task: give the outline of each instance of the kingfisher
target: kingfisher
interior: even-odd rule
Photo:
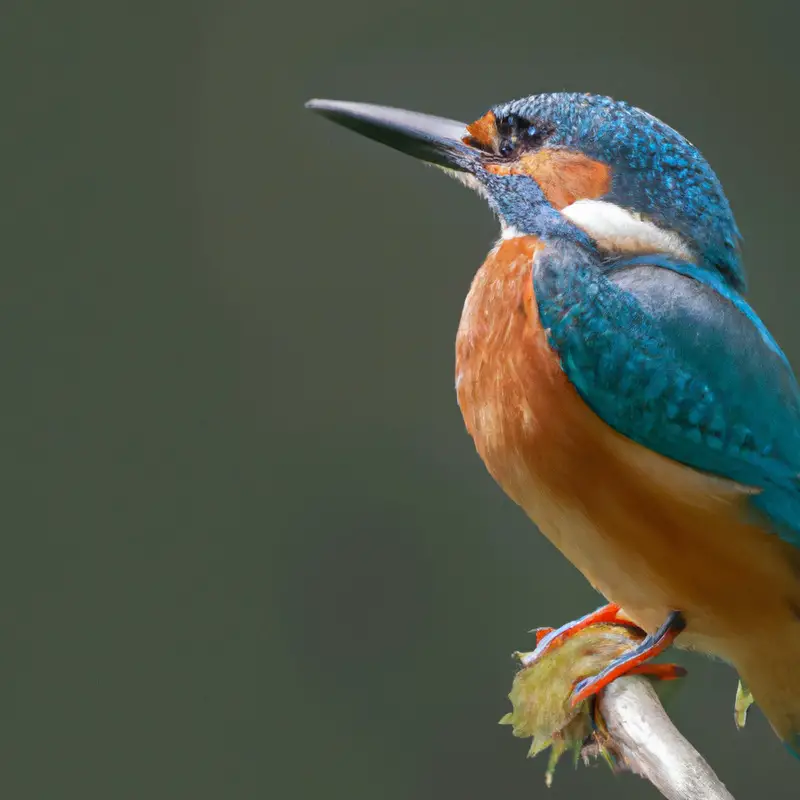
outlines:
[[[786,356],[747,300],[738,226],[718,177],[696,147],[664,122],[628,103],[585,93],[546,93],[496,105],[471,124],[383,106],[315,99],[306,106],[332,121],[442,169],[480,193],[500,220],[501,235],[473,279],[456,335],[455,392],[467,429],[490,475],[608,602],[605,606],[542,636],[537,649],[555,646],[592,624],[622,620],[634,623],[649,635],[640,644],[573,688],[572,702],[583,702],[622,674],[634,672],[672,643],[712,655],[732,664],[784,744],[800,756],[800,388]]]

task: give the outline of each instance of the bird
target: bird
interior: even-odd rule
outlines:
[[[472,280],[456,335],[455,387],[465,425],[489,473],[538,528],[607,601],[601,608],[540,636],[538,651],[556,645],[592,624],[628,619],[648,634],[642,644],[574,687],[572,702],[581,702],[674,643],[729,662],[788,749],[800,758],[800,389],[788,359],[748,301],[739,228],[719,179],[699,150],[671,126],[631,104],[594,93],[542,93],[495,105],[471,123],[372,104],[315,99],[305,105],[323,117],[447,172],[483,197],[499,220],[501,234]]]

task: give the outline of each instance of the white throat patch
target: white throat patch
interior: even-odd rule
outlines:
[[[612,203],[599,200],[580,200],[562,209],[561,213],[595,240],[601,249],[623,254],[651,253],[656,252],[669,254],[680,259],[691,260],[691,252],[679,234],[664,230],[633,212],[628,211]]]
[[[486,191],[482,184],[471,174],[466,172],[437,165],[430,164],[436,168],[439,169],[466,187],[475,191],[486,200],[488,200],[488,196]]]

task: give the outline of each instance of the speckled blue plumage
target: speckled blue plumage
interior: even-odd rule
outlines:
[[[762,489],[751,502],[767,516],[775,532],[800,547],[800,390],[785,357],[753,310],[711,270],[653,255],[604,265],[585,249],[569,242],[550,244],[535,260],[533,280],[540,317],[568,378],[591,408],[611,427],[642,445],[692,467]]]
[[[545,241],[568,241],[594,251],[595,247],[589,236],[548,203],[542,190],[537,182],[524,175],[508,175],[498,176],[487,174],[481,177],[489,204],[507,226],[514,229],[518,232],[531,234]]]
[[[677,132],[651,115],[626,103],[602,96],[564,93],[536,95],[496,106],[492,110],[498,118],[511,114],[552,124],[554,132],[544,147],[565,147],[577,150],[612,166],[612,190],[603,199],[646,215],[661,226],[683,234],[697,250],[698,262],[716,270],[735,290],[744,291],[745,279],[739,251],[740,235],[727,199],[716,175],[696,148]]]

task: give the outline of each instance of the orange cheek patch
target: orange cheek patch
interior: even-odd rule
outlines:
[[[608,193],[611,187],[611,170],[607,165],[589,158],[583,154],[568,150],[543,150],[526,154],[512,164],[490,164],[486,166],[487,171],[500,175],[509,175],[516,174],[527,175],[537,181],[548,201],[559,210],[581,199],[596,199]]]
[[[466,127],[468,136],[464,137],[464,143],[476,145],[482,149],[491,151],[495,150],[498,142],[498,135],[495,114],[490,111]]]

